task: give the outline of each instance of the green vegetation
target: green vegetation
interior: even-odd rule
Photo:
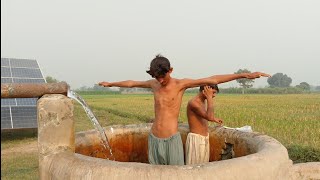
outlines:
[[[1,157],[1,179],[5,180],[6,179],[26,179],[24,180],[33,179],[38,179],[39,175],[38,174],[38,154],[36,153],[25,153],[21,154],[15,153],[13,153],[7,156]]]
[[[270,88],[272,87],[264,88],[246,88],[244,91],[245,94],[307,94],[311,93],[311,91],[305,89],[300,86],[295,86],[297,87],[284,87],[286,88],[280,87],[276,87]],[[242,94],[243,90],[243,88],[220,88],[220,93],[223,94]],[[319,93],[320,91],[313,91],[313,93]]]
[[[320,94],[302,94],[270,95],[247,94],[243,95],[235,94],[218,94],[215,99],[215,111],[216,116],[223,119],[225,126],[234,127],[240,127],[246,125],[252,126],[253,130],[267,135],[273,137],[283,144],[288,150],[290,158],[296,163],[301,162],[320,161]],[[153,94],[147,94],[127,95],[103,93],[99,95],[95,94],[81,94],[96,115],[102,126],[106,126],[116,124],[129,124],[144,123],[152,121],[153,117]],[[1,179],[38,179],[38,159],[36,151],[31,152],[24,150],[20,153],[15,152],[14,149],[21,147],[21,145],[36,142],[36,134],[33,132],[28,135],[23,136],[18,134],[1,135],[1,155]],[[78,103],[74,102],[75,106],[75,111],[74,109],[76,132],[83,131],[94,128],[82,108]],[[186,110],[187,101],[196,94],[186,93],[183,99],[179,122],[187,123]],[[10,153],[11,148],[13,152]]]

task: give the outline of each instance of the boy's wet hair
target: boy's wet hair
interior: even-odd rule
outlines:
[[[209,85],[206,85],[212,88],[213,89],[215,89],[219,94],[219,89],[217,84],[213,84]],[[205,86],[200,86],[200,87],[199,91],[202,92],[203,91]]]
[[[170,68],[170,63],[168,59],[159,54],[151,61],[150,66],[150,70],[146,71],[149,74],[153,77],[158,77],[165,76],[166,73],[169,72]]]

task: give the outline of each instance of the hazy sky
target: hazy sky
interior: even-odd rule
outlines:
[[[169,59],[174,69],[172,76],[178,78],[199,78],[217,74],[231,74],[242,68],[274,74],[280,72],[286,74],[293,79],[292,86],[304,81],[312,85],[320,85],[320,0],[246,0],[210,1],[166,0],[159,1],[143,0],[125,1],[121,0],[105,1],[56,0],[52,1],[38,0],[1,0],[1,57],[16,58],[36,59],[40,65],[44,75],[68,82],[73,89],[83,86],[92,86],[99,81],[140,80],[146,80],[151,78],[146,72],[150,62],[156,54],[160,53]],[[267,78],[256,80],[254,86],[258,87],[267,85]],[[233,81],[225,84],[225,86],[238,86],[237,82]]]

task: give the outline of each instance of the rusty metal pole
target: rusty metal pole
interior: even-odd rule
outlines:
[[[34,98],[43,96],[45,94],[60,94],[67,95],[68,89],[68,84],[64,82],[59,82],[61,83],[1,83],[1,98]]]

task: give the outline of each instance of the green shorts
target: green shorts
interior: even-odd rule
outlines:
[[[148,141],[148,156],[149,162],[150,164],[167,165],[184,165],[184,155],[183,146],[181,138],[179,131],[178,133],[168,138],[159,138],[155,137],[152,133],[149,134]]]

